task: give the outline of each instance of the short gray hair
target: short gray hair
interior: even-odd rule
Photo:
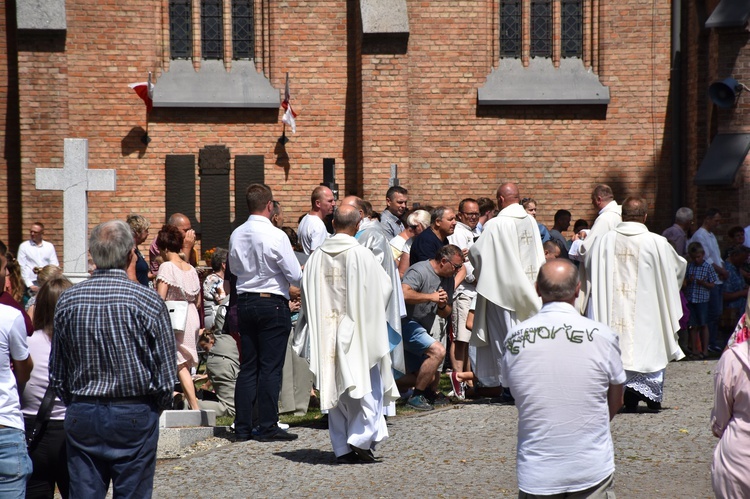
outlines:
[[[92,231],[89,240],[89,250],[94,263],[98,269],[124,269],[128,266],[129,254],[135,246],[135,244],[132,232],[128,224],[121,220],[113,220],[97,225]]]
[[[675,217],[675,223],[686,223],[691,221],[694,217],[694,213],[690,208],[686,207],[682,207],[677,210]]]
[[[576,287],[579,280],[578,270],[568,259],[556,259],[545,263],[540,268],[538,274],[536,283],[539,294],[545,303],[557,301],[566,301],[575,297]]]
[[[430,224],[432,225],[437,221],[442,219],[446,211],[452,211],[452,209],[446,206],[438,206],[432,210],[430,214],[431,216]]]

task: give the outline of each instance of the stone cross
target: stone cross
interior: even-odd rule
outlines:
[[[64,244],[63,267],[65,275],[75,283],[88,278],[88,214],[87,191],[114,191],[116,184],[116,171],[109,169],[88,170],[88,140],[65,138],[64,143],[64,168],[36,168],[36,189],[41,190],[63,190],[63,230]]]

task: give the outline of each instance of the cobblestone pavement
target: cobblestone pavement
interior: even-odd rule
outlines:
[[[162,461],[157,466],[154,497],[453,497],[516,497],[515,454],[517,413],[515,407],[477,401],[413,416],[400,416],[389,420],[390,438],[375,451],[383,461],[375,464],[337,465],[326,430],[307,428],[292,428],[301,438],[289,443],[232,442],[225,439],[213,440],[214,448],[179,459]],[[713,498],[710,481],[710,462],[716,439],[710,434],[709,423],[712,401],[712,373],[717,360],[673,363],[667,368],[664,407],[660,414],[619,414],[612,423],[616,459],[615,490],[618,498]]]

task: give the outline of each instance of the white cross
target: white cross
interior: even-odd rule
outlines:
[[[529,231],[523,230],[525,231],[521,234],[520,239],[523,245],[527,245],[531,244],[532,239],[532,235],[527,232]]]
[[[622,282],[620,286],[617,290],[620,294],[624,295],[627,300],[631,294],[635,294],[636,290],[631,288],[628,283],[624,282]]]
[[[526,274],[528,278],[531,282],[534,282],[537,276],[537,272],[533,266],[528,266],[525,271]]]
[[[325,280],[332,286],[336,284],[336,280],[340,280],[343,276],[339,268],[333,267],[328,270],[325,274]]]
[[[63,237],[64,242],[63,267],[66,275],[75,281],[85,279],[88,275],[88,216],[87,191],[114,191],[116,184],[116,171],[112,169],[88,170],[88,139],[75,139],[65,138],[64,143],[64,168],[36,168],[36,189],[41,190],[63,190]]]
[[[629,250],[631,249],[627,247],[625,247],[624,251],[616,252],[615,254],[616,258],[624,263],[627,263],[628,259],[632,258],[636,259],[637,255]]]

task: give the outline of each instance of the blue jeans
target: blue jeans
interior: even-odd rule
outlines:
[[[111,480],[114,497],[150,497],[152,493],[159,433],[158,427],[159,415],[156,405],[138,402],[123,404],[84,402],[73,402],[67,408],[64,426],[67,437],[68,466],[70,478],[70,497],[105,498]]]
[[[253,427],[253,406],[257,405],[258,420],[261,434],[275,430],[278,419],[278,402],[288,339],[291,331],[291,316],[287,300],[280,296],[262,297],[255,293],[245,293],[238,296],[238,324],[241,337],[241,357],[240,372],[235,383],[235,404],[236,408],[235,431],[239,438],[249,438]]]
[[[709,341],[709,346],[714,347],[723,348],[724,346],[720,340],[719,335],[719,324],[723,311],[723,283],[721,284],[716,284],[710,291],[708,317]]]
[[[27,449],[24,430],[12,428],[0,428],[0,497],[7,498],[25,498],[27,480],[32,474],[32,464]]]

